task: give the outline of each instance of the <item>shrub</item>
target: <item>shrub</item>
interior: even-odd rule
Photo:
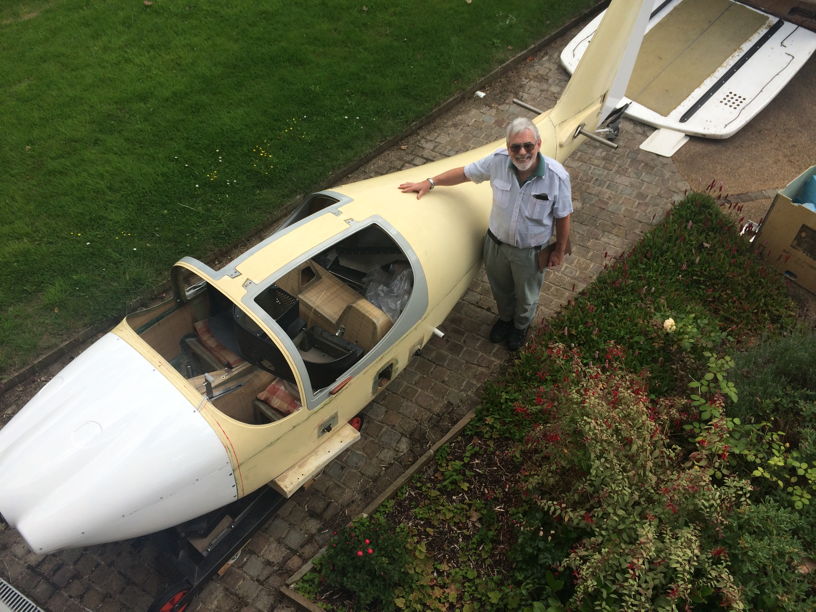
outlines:
[[[816,424],[816,402],[811,402],[803,405],[803,415],[811,425],[801,429],[798,449],[802,460],[812,466],[816,465]],[[802,517],[802,522],[797,531],[797,535],[812,556],[816,550],[816,499],[811,499],[809,504],[798,510],[798,514]]]
[[[635,248],[607,268],[571,305],[552,320],[538,342],[542,348],[554,341],[580,348],[585,361],[602,362],[607,342],[613,342],[625,349],[625,366],[632,372],[648,371],[652,391],[663,395],[682,394],[688,375],[694,375],[695,361],[700,361],[702,352],[725,340],[736,341],[747,335],[789,329],[793,323],[795,308],[786,293],[782,276],[771,270],[752,251],[749,243],[739,236],[733,221],[723,214],[717,201],[708,195],[692,194],[675,205],[664,220],[644,236]],[[661,323],[670,316],[696,335],[696,341],[685,346],[665,333]],[[690,352],[690,358],[682,358],[682,351]]]
[[[800,400],[812,401],[816,399],[816,333],[812,330],[798,330],[787,335],[775,338],[769,338],[751,349],[736,356],[732,379],[740,391],[740,399],[733,408],[732,415],[753,422],[772,421],[774,426],[793,434],[802,424]]]
[[[469,428],[470,433],[481,437],[520,441],[531,427],[549,421],[549,410],[553,404],[552,396],[557,396],[561,386],[569,386],[572,374],[572,352],[560,347],[553,347],[540,344],[534,338],[500,379],[486,384],[481,403],[476,409],[476,417]]]
[[[816,372],[812,365],[816,360],[816,334],[811,330],[799,330],[788,335],[766,340],[753,348],[735,356],[735,367],[731,374],[734,384],[739,390],[739,400],[729,408],[732,426],[730,445],[736,468],[751,476],[756,489],[755,497],[760,499],[769,494],[780,503],[801,511],[808,505],[814,505],[813,497],[816,493]]]
[[[714,475],[724,462],[716,443],[723,438],[718,420],[704,426],[698,435],[698,448],[688,457],[670,443],[667,436],[678,402],[653,402],[640,378],[624,372],[617,363],[608,364],[606,372],[574,360],[575,386],[562,392],[550,424],[537,427],[524,441],[525,485],[535,508],[547,514],[549,521],[541,522],[541,534],[554,523],[575,539],[568,553],[556,567],[573,575],[574,593],[567,605],[599,609],[648,609],[711,600],[733,607],[741,606],[741,592],[719,550],[720,538],[733,512],[747,504],[749,483],[732,477],[718,482]]]
[[[409,559],[407,548],[407,536],[401,527],[395,528],[380,517],[362,517],[338,532],[330,543],[325,553],[317,562],[320,582],[329,588],[341,589],[353,603],[355,610],[368,610],[374,608],[387,610],[394,608],[393,599],[395,589],[406,584],[409,575],[406,569]]]
[[[754,505],[747,505],[733,514],[723,536],[722,555],[728,557],[732,574],[741,587],[744,601],[751,609],[764,610],[797,610],[816,609],[816,581],[811,569],[805,565],[808,560],[801,541],[795,534],[802,529],[804,520],[794,512],[770,500]]]

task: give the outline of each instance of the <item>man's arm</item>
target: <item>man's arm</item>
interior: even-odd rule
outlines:
[[[563,261],[564,257],[571,252],[570,241],[571,215],[559,219],[555,219],[556,243],[548,262],[548,267],[554,267],[560,265]]]
[[[571,254],[570,233],[570,215],[563,218],[555,219],[556,243],[541,250],[538,255],[538,266],[539,270],[543,270],[548,267],[556,267],[560,265],[567,254]]]
[[[419,182],[408,182],[400,184],[399,188],[403,193],[416,192],[418,200],[436,186],[454,186],[468,181],[469,180],[465,174],[464,167],[457,167]]]

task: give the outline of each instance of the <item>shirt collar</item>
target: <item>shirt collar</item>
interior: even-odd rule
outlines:
[[[531,180],[536,177],[541,177],[545,176],[546,170],[546,163],[540,151],[537,155],[537,162],[536,167],[533,173],[528,177],[527,181]],[[508,154],[508,163],[510,168],[514,175],[518,178],[518,171]]]
[[[538,161],[536,169],[534,173],[534,176],[542,177],[545,176],[546,170],[547,165],[543,155],[539,151],[538,156]]]

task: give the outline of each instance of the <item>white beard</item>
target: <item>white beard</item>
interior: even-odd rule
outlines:
[[[525,160],[519,160],[513,157],[511,160],[513,164],[519,171],[524,172],[530,169],[535,161],[534,157],[530,156],[530,158]]]

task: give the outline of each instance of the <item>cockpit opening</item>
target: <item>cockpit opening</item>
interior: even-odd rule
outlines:
[[[301,395],[290,363],[280,346],[294,345],[304,365],[314,394],[332,385],[383,340],[406,305],[414,285],[410,262],[394,240],[377,225],[369,225],[288,270],[245,304],[234,303],[211,284],[185,267],[175,269],[176,300],[127,317],[132,328],[218,409],[241,422],[261,425],[280,420],[301,409]],[[275,343],[255,320],[262,320],[265,312],[292,342]]]
[[[166,360],[218,409],[232,418],[250,424],[264,424],[282,419],[301,408],[300,395],[291,370],[282,358],[277,375],[252,364],[243,353],[236,330],[235,315],[237,307],[217,289],[194,273],[177,267],[177,299],[127,317],[127,321],[140,337]]]
[[[259,293],[254,300],[290,337],[300,353],[315,393],[336,381],[384,338],[406,305],[413,287],[413,274],[407,257],[393,239],[378,225],[369,225],[292,268]],[[244,355],[253,363],[279,376],[286,377],[286,372],[279,372],[279,355],[275,346],[247,316],[237,315],[239,341]]]

